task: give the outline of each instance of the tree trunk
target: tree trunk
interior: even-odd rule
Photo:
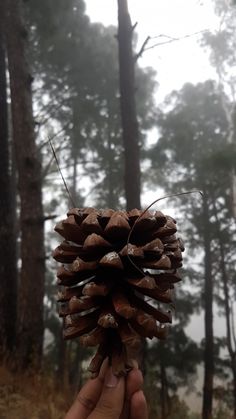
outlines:
[[[235,355],[232,361],[233,380],[233,389],[234,405],[234,414],[233,418],[236,419],[236,355]]]
[[[74,202],[79,206],[79,204],[77,204],[77,180],[78,172],[77,168],[78,162],[78,146],[79,148],[78,140],[79,142],[78,133],[78,122],[77,117],[78,119],[78,115],[76,112],[76,106],[74,100],[73,102],[72,112],[73,114],[73,120],[72,143],[71,154],[73,163],[72,180],[71,191],[71,195]],[[71,203],[69,198],[69,204],[71,207]]]
[[[205,258],[204,262],[205,272],[204,297],[205,311],[205,338],[204,361],[204,377],[203,396],[202,419],[212,419],[213,388],[214,366],[214,348],[213,325],[213,288],[212,265],[211,244],[210,231],[208,202],[206,190],[204,191],[203,204],[203,208],[204,244]]]
[[[73,200],[73,202],[77,205],[75,206],[79,206],[78,202],[77,191],[77,178],[78,174],[77,171],[78,159],[77,152],[76,150],[72,150],[74,151],[72,157],[73,166],[72,173],[72,177],[71,196]],[[72,205],[70,197],[69,198],[69,208]]]
[[[234,409],[234,419],[236,419],[236,348],[234,347],[231,330],[232,330],[231,325],[231,317],[232,313],[230,307],[230,297],[229,292],[228,277],[226,263],[225,250],[221,232],[220,223],[216,206],[216,200],[213,195],[213,200],[214,214],[216,221],[217,233],[219,245],[220,255],[220,266],[222,278],[224,295],[224,303],[226,326],[226,339],[227,347],[230,359],[231,368],[233,380],[233,387]]]
[[[81,154],[80,149],[81,151],[81,144],[83,144],[83,138],[81,133],[80,122],[79,120],[80,116],[80,111],[76,103],[76,100],[72,100],[72,122],[73,126],[71,142],[72,146],[71,147],[71,156],[73,164],[72,173],[72,182],[70,190],[70,196],[68,196],[69,200],[68,199],[70,208],[72,205],[78,207],[83,207],[83,199],[77,186],[80,184],[80,179],[78,179],[78,169],[79,159]]]
[[[231,170],[231,187],[232,205],[232,214],[235,219],[236,217],[236,174],[235,167],[232,167]],[[232,142],[235,146],[236,142],[236,104],[234,104],[234,106],[232,114],[232,118],[233,122],[232,121],[233,131]]]
[[[72,356],[70,357],[69,368],[69,384],[75,396],[77,394],[82,385],[82,379],[81,375],[82,369],[82,349],[79,343],[80,342],[74,341],[71,348]]]
[[[119,73],[120,95],[120,105],[123,136],[124,152],[124,181],[126,204],[126,209],[130,210],[133,208],[141,208],[141,183],[140,160],[139,131],[136,108],[135,97],[135,63],[132,48],[132,41],[133,29],[129,13],[127,0],[118,0],[118,36],[119,58]],[[143,370],[145,370],[144,365],[145,361],[144,357],[147,340],[143,339],[140,354],[140,360]]]
[[[132,49],[132,36],[133,30],[128,10],[127,0],[118,0],[118,18],[119,26],[118,31],[119,53],[120,81],[120,94],[121,116],[123,132],[125,167],[124,173],[125,189],[127,208],[129,210],[136,207],[141,208],[140,199],[141,188],[140,185],[140,160],[139,137],[139,133],[135,101],[135,78],[134,59]]]
[[[167,380],[166,373],[166,369],[163,361],[162,358],[160,362],[161,378],[161,419],[167,419],[167,418],[169,415],[170,410],[168,392]]]
[[[57,380],[56,379],[57,385],[57,389],[64,391],[67,388],[68,384],[68,375],[67,354],[67,346],[68,342],[63,339],[61,326],[60,329],[59,334],[57,340],[58,349],[57,372],[56,376]]]
[[[0,281],[1,285],[0,290],[0,339],[1,357],[6,355],[13,350],[15,342],[16,331],[17,287],[16,250],[16,241],[14,213],[12,202],[11,186],[10,163],[8,124],[7,94],[6,71],[6,63],[5,48],[3,30],[3,16],[2,5],[0,5],[0,145],[1,153],[0,176],[0,242]]]
[[[26,32],[21,21],[21,5],[19,0],[5,0],[5,31],[7,42],[7,51],[9,67],[14,147],[16,155],[16,163],[18,171],[18,186],[20,198],[21,258],[21,270],[19,290],[19,308],[17,353],[19,357],[19,366],[23,368],[31,364],[39,367],[41,358],[44,328],[43,323],[43,306],[45,265],[44,244],[44,223],[42,202],[41,165],[35,142],[34,125],[32,110],[32,98],[31,87],[32,79],[27,66],[25,46]]]
[[[114,154],[112,146],[112,137],[111,133],[112,123],[110,107],[111,107],[109,101],[107,103],[108,112],[107,125],[107,136],[108,158],[108,171],[106,175],[108,178],[108,195],[107,204],[108,208],[116,208],[117,195],[114,188]]]
[[[230,358],[230,362],[233,379],[233,387],[234,409],[234,419],[236,419],[236,353],[235,348],[233,348],[232,338],[231,333],[231,315],[229,294],[228,283],[228,279],[225,262],[225,253],[224,248],[221,237],[218,221],[218,217],[217,216],[218,232],[219,237],[218,237],[220,248],[220,265],[223,283],[224,297],[225,314],[226,324],[226,337],[227,347]]]

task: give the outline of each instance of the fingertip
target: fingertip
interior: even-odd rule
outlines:
[[[93,412],[89,417],[91,419],[98,419],[102,418],[111,419],[115,419],[119,418],[124,404],[125,382],[124,376],[117,378],[112,372],[112,368],[109,368],[106,374],[103,389],[99,400]]]
[[[118,385],[119,379],[116,375],[114,375],[111,366],[106,373],[105,379],[105,383],[104,383],[106,387],[110,388],[114,388]]]
[[[140,369],[132,369],[128,374],[127,380],[134,382],[136,382],[141,386],[143,383],[143,377],[142,373]]]
[[[134,393],[141,389],[141,388],[143,384],[143,379],[142,372],[138,369],[134,369],[130,371],[127,377],[126,386],[126,399],[130,399]]]
[[[140,391],[135,392],[132,397],[130,403],[130,419],[148,419],[148,411],[147,406],[146,399],[142,390],[138,390]]]

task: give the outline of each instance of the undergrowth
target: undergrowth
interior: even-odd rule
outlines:
[[[71,395],[68,390],[60,391],[56,387],[55,379],[43,374],[38,375],[26,373],[13,373],[4,366],[0,366],[0,419],[63,419],[68,408],[71,403],[72,399]]]

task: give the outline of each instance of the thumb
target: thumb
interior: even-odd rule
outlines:
[[[111,366],[106,375],[103,389],[99,400],[94,410],[91,414],[88,419],[119,419],[123,408],[124,403],[125,385],[124,377],[118,378],[112,372]]]

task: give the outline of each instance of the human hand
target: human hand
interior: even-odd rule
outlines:
[[[136,368],[130,371],[126,377],[117,378],[112,373],[111,367],[108,367],[107,361],[105,361],[97,378],[88,380],[77,396],[75,401],[66,415],[65,419],[148,419],[147,408],[145,397],[141,388],[143,381],[142,372]]]

